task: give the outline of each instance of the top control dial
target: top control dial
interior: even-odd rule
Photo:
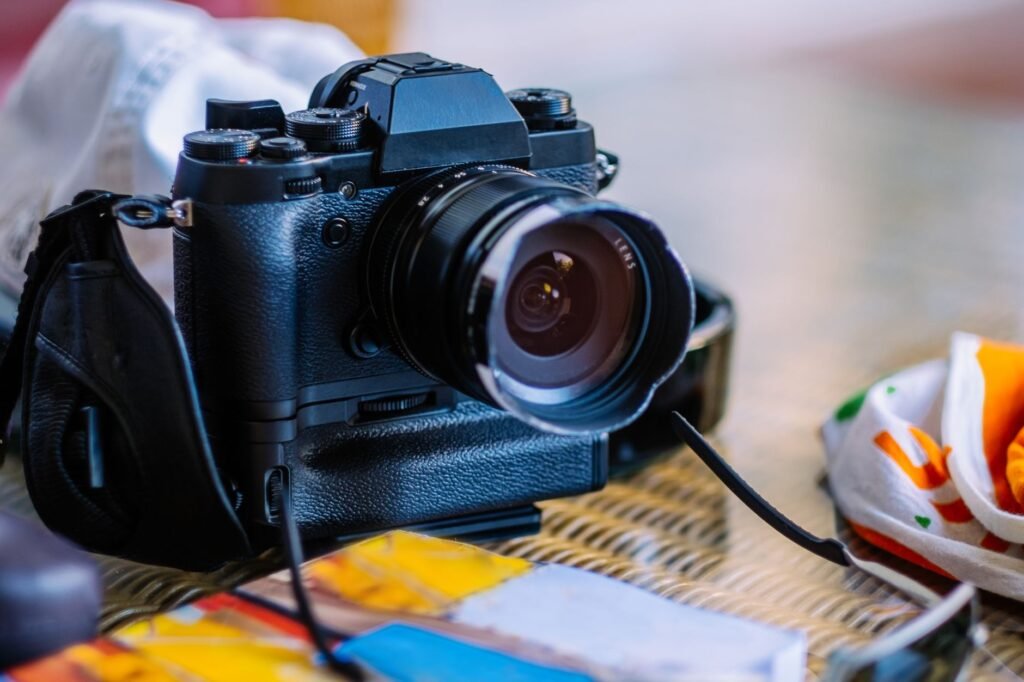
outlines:
[[[208,160],[235,160],[250,156],[256,149],[260,141],[259,135],[251,131],[235,129],[210,129],[189,133],[184,138],[184,150],[187,155],[196,158]]]
[[[362,142],[366,114],[361,111],[339,108],[320,107],[288,113],[285,122],[288,135],[304,140],[309,148],[314,151],[346,151],[358,148]]]
[[[523,118],[531,130],[545,130],[573,128],[576,124],[576,113],[573,107],[570,94],[566,91],[548,88],[526,88],[509,91],[506,95]]]

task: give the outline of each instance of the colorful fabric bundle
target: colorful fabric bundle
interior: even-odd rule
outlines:
[[[887,377],[846,401],[823,426],[830,484],[837,505],[856,533],[875,545],[940,574],[975,583],[985,589],[1017,599],[1024,599],[1024,474],[1024,346],[999,343],[961,332],[952,336],[950,359],[926,362]]]

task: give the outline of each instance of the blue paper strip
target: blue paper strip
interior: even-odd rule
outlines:
[[[591,677],[578,672],[548,667],[519,659],[506,654],[458,641],[437,633],[402,624],[390,624],[344,643],[337,652],[343,657],[358,662],[393,680],[414,680],[418,682],[477,682],[481,680],[507,680],[511,682],[588,682]]]

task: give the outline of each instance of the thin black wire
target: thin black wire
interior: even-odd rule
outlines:
[[[747,507],[778,532],[794,543],[817,556],[841,566],[850,566],[850,561],[843,544],[834,539],[822,539],[810,533],[788,518],[757,493],[724,459],[685,418],[677,412],[672,412],[673,427],[677,436],[687,444],[690,448],[728,489],[740,499]]]
[[[290,488],[286,483],[281,489],[279,497],[281,504],[281,520],[282,542],[291,579],[291,585],[300,620],[307,630],[314,645],[332,671],[345,678],[354,682],[359,682],[365,679],[364,673],[354,662],[339,660],[327,644],[327,638],[316,619],[303,583],[300,566],[303,562],[303,554],[301,540],[292,509]]]

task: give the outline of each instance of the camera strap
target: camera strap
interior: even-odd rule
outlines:
[[[22,452],[27,484],[39,515],[51,528],[91,548],[147,562],[180,565],[185,557],[191,568],[209,568],[227,557],[251,554],[249,543],[218,473],[207,438],[189,361],[171,311],[134,267],[123,241],[117,219],[136,227],[169,227],[171,203],[162,197],[130,197],[91,190],[78,195],[72,204],[58,209],[42,221],[38,242],[25,267],[26,279],[11,340],[0,363],[0,420],[6,432],[20,394],[22,401]]]
[[[26,481],[38,512],[48,526],[95,550],[109,551],[140,561],[201,569],[221,563],[224,557],[251,555],[251,548],[220,481],[210,449],[185,348],[170,310],[136,270],[121,238],[118,222],[138,228],[168,227],[182,217],[169,199],[157,196],[126,196],[90,190],[43,219],[37,245],[26,264],[26,279],[11,340],[0,363],[0,422],[6,431],[21,393]],[[54,448],[31,448],[35,401],[61,403],[56,384],[37,376],[36,353],[44,353],[99,400],[85,407],[100,418],[87,419],[87,480],[77,484],[101,489],[110,477],[105,470],[112,462],[130,462],[144,470],[138,480],[133,526],[116,547],[89,540],[87,528],[96,523],[96,500],[47,484],[49,469],[60,469],[57,479],[72,485],[76,467],[61,437]],[[282,537],[296,603],[314,645],[334,672],[349,680],[365,679],[359,665],[336,657],[314,616],[301,579],[302,544],[292,511],[290,490],[281,490],[283,511]],[[115,420],[125,436],[116,439],[96,424]],[[0,456],[8,445],[6,436],[0,444]],[[51,431],[55,425],[44,422],[42,429]]]

